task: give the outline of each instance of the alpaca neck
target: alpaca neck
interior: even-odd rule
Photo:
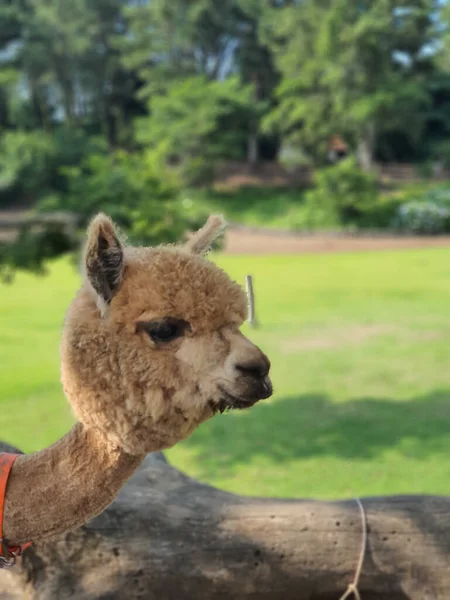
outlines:
[[[6,495],[3,532],[6,539],[15,544],[37,541],[64,533],[79,527],[104,510],[112,501],[125,482],[130,478],[144,457],[126,454],[122,450],[109,447],[98,432],[77,423],[70,432],[52,446],[39,452],[19,457],[14,464],[8,484]]]

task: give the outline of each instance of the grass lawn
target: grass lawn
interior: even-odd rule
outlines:
[[[250,335],[272,358],[275,396],[248,411],[222,415],[201,426],[192,437],[168,452],[169,461],[199,479],[228,490],[247,494],[327,498],[396,493],[450,493],[450,249],[430,249],[417,251],[326,255],[235,257],[217,256],[217,261],[240,282],[248,272],[254,274],[258,315],[262,326]],[[66,260],[54,264],[51,276],[43,279],[21,274],[13,286],[0,288],[0,437],[30,452],[50,443],[67,430],[72,420],[59,385],[58,366],[58,344],[64,312],[79,282]]]
[[[198,190],[192,190],[186,194],[188,202],[185,208],[189,208],[189,199],[193,204],[194,209],[202,209],[205,214],[216,212],[223,213],[228,222],[238,222],[245,225],[275,228],[280,229],[295,230],[305,228],[305,205],[304,200],[305,188],[244,187],[244,188],[230,191]]]

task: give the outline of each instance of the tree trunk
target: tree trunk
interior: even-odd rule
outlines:
[[[258,120],[255,119],[250,125],[250,129],[247,140],[247,162],[251,169],[255,169],[259,162],[259,138],[258,134],[259,126]],[[261,86],[258,75],[257,73],[252,73],[249,78],[253,85],[254,89],[254,101],[256,105],[261,100]]]
[[[247,141],[247,163],[252,169],[256,167],[259,161],[258,135],[255,131],[251,131],[248,136]]]
[[[53,56],[53,63],[57,81],[61,91],[61,97],[66,121],[72,126],[76,125],[75,94],[74,83],[72,79],[72,74],[70,66],[70,62],[67,55],[55,52]]]
[[[360,137],[357,154],[359,166],[365,171],[370,172],[373,168],[373,157],[375,141],[375,127],[373,123],[369,123],[364,128]]]
[[[219,598],[237,600],[338,600],[354,578],[362,541],[362,520],[356,500],[327,502],[240,497],[198,483],[168,465],[160,453],[149,456],[107,510],[84,527],[52,543],[38,544],[27,550],[14,569],[0,571],[0,599],[54,600],[68,598],[79,600],[206,600]],[[362,499],[367,518],[368,538],[359,589],[362,600],[448,600],[450,593],[450,499],[437,497],[390,497]]]
[[[31,76],[28,77],[30,95],[35,117],[43,129],[49,133],[51,130],[51,119],[49,115],[49,109],[47,105],[46,99],[39,86],[38,82]]]

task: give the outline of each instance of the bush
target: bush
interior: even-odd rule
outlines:
[[[394,226],[401,230],[421,234],[438,234],[450,231],[450,189],[440,187],[427,190],[420,194],[409,196],[408,201],[401,203],[394,220]]]
[[[316,174],[316,186],[306,194],[306,207],[312,224],[317,225],[318,222],[325,224],[358,225],[365,215],[377,200],[378,190],[376,176],[365,172],[358,168],[353,159],[346,159],[334,166],[323,169]]]
[[[450,230],[450,209],[429,201],[413,201],[401,205],[398,211],[395,224],[398,229],[415,233],[432,235],[446,232]]]
[[[361,217],[358,224],[363,229],[374,229],[378,230],[383,229],[392,229],[394,221],[398,212],[399,207],[404,202],[402,197],[395,194],[381,194],[375,201],[364,213]]]
[[[427,201],[432,202],[438,205],[450,208],[450,187],[437,187],[428,190],[423,194],[422,199]]]

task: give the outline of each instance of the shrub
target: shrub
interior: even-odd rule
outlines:
[[[401,230],[421,234],[438,234],[450,231],[450,188],[437,187],[425,190],[421,193],[412,193],[407,196],[407,200],[400,205],[393,221],[394,227]]]
[[[428,190],[423,194],[422,198],[427,201],[432,202],[438,205],[450,208],[450,187],[437,187]]]
[[[430,201],[421,201],[417,201],[409,202],[401,205],[398,211],[395,225],[402,230],[422,234],[437,234],[449,231],[450,221],[450,209]]]
[[[395,195],[380,195],[370,207],[368,207],[361,217],[358,224],[362,229],[391,229],[397,214],[400,205],[403,204],[403,199]]]
[[[306,205],[312,220],[317,218],[324,223],[328,221],[331,224],[339,223],[343,225],[350,225],[359,224],[364,215],[375,203],[378,195],[378,190],[376,176],[365,172],[358,168],[353,159],[346,159],[334,166],[323,169],[316,174],[316,186],[306,194]]]

